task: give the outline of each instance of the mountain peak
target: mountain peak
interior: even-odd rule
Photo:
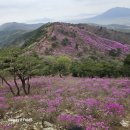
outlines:
[[[101,14],[92,18],[82,20],[83,22],[81,23],[93,23],[106,25],[109,24],[117,24],[126,25],[130,25],[130,8],[120,7],[114,7],[116,8],[112,8]]]
[[[113,8],[109,9],[111,10],[130,10],[130,8],[122,7],[115,7]]]
[[[118,7],[114,7],[116,8],[113,8],[100,15],[100,17],[104,17],[108,19],[109,17],[114,18],[119,17],[123,17],[130,16],[130,9],[128,8]]]

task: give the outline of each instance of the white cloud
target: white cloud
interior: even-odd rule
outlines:
[[[9,22],[14,21],[23,22],[36,19],[47,17],[53,19],[64,19],[69,17],[74,16],[81,14],[98,14],[107,10],[113,7],[130,7],[130,0],[9,0],[0,0],[0,23]]]

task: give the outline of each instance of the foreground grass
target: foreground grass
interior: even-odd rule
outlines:
[[[54,77],[36,77],[31,80],[32,89],[31,90],[31,95],[28,96],[12,97],[6,88],[1,88],[0,99],[0,130],[44,130],[43,128],[47,127],[51,127],[55,130],[61,130],[68,129],[72,126],[76,126],[80,127],[84,130],[121,130],[130,129],[129,123],[130,119],[130,113],[129,115],[130,107],[130,79],[110,79],[106,78],[102,79],[98,78],[78,78],[68,77],[64,78]],[[13,122],[9,119],[18,119],[19,122]],[[51,123],[50,126],[46,126],[46,122]],[[24,121],[21,119],[26,119]]]

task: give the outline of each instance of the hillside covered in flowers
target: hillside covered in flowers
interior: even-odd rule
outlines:
[[[102,78],[103,79],[97,78],[75,78],[69,77],[65,78],[53,77],[36,77],[31,80],[32,88],[31,95],[27,96],[11,97],[10,92],[6,89],[1,87],[0,90],[0,130],[19,130],[17,129],[24,130],[72,130],[76,129],[83,130],[124,130],[130,128],[129,119],[130,121],[130,101],[129,103],[130,97],[130,80],[127,78],[118,79]],[[13,120],[19,119],[19,122],[13,122],[8,119],[15,119]],[[31,119],[29,122],[20,120],[21,119]]]
[[[81,25],[76,24],[60,23],[49,23],[51,24],[46,24],[37,30],[34,31],[32,37],[27,40],[23,47],[27,49],[29,52],[33,50],[35,52],[40,55],[67,55],[73,57],[83,57],[81,56],[87,57],[91,55],[96,55],[100,57],[107,55],[107,56],[111,56],[116,55],[117,57],[121,57],[129,53],[130,51],[129,39],[129,35],[118,32],[115,32],[111,30],[108,30],[104,28],[81,24]]]

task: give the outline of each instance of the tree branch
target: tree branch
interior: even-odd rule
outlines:
[[[13,96],[15,96],[15,92],[14,92],[12,87],[5,78],[0,75],[0,78],[6,83],[10,90]]]

